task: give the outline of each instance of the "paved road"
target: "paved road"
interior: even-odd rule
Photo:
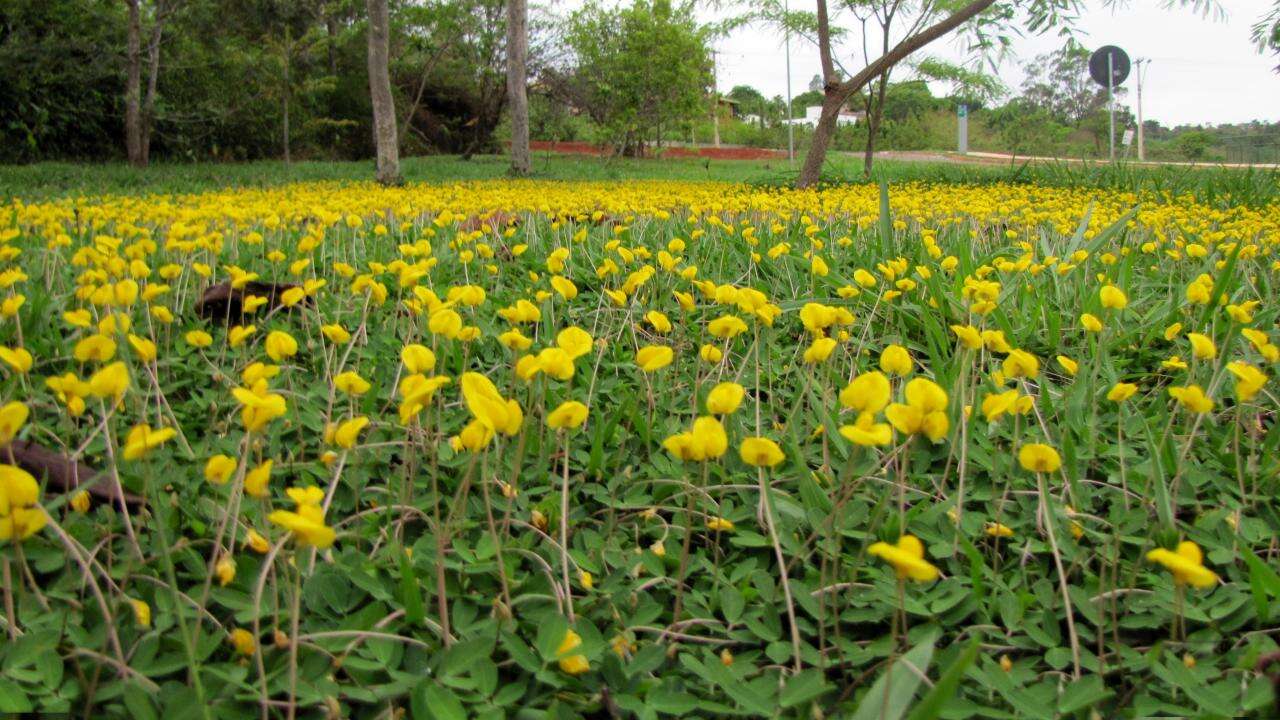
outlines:
[[[985,165],[1014,164],[1029,162],[1060,163],[1095,165],[1107,164],[1105,160],[1093,159],[1060,158],[1036,156],[1016,156],[1007,154],[983,152],[971,152],[966,155],[951,152],[929,151],[884,151],[876,153],[877,157],[895,160],[925,162],[943,162]],[[1211,168],[1259,169],[1270,170],[1280,169],[1280,164],[1272,163],[1247,164],[1206,162],[1148,161],[1124,160],[1124,164],[1131,166],[1158,167],[1163,166]]]

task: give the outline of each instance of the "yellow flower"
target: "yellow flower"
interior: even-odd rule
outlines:
[[[882,351],[879,362],[879,366],[884,372],[901,376],[905,376],[912,371],[913,363],[910,355],[906,349],[899,345],[895,344],[888,346]]]
[[[117,346],[114,340],[102,334],[94,334],[86,337],[77,342],[73,349],[73,357],[79,362],[105,362],[111,360],[115,355]]]
[[[997,522],[988,522],[984,528],[984,532],[989,536],[999,538],[1006,538],[1014,536],[1014,531],[1009,527]]]
[[[213,340],[212,336],[207,332],[200,330],[194,330],[186,333],[184,337],[185,341],[190,345],[197,348],[203,348],[208,347],[212,344]]]
[[[568,401],[561,404],[547,416],[546,422],[549,427],[555,429],[573,429],[581,426],[588,417],[588,407],[579,401]]]
[[[1002,369],[1006,377],[1034,379],[1039,373],[1039,361],[1034,355],[1022,350],[1011,350],[1006,357],[1002,364]]]
[[[1164,331],[1163,336],[1166,341],[1171,341],[1181,333],[1183,327],[1182,323],[1176,322],[1166,327]]]
[[[1113,285],[1108,284],[1102,287],[1099,294],[1102,305],[1106,308],[1111,309],[1122,309],[1126,307],[1128,302],[1126,295],[1121,289]]]
[[[256,326],[250,325],[248,326],[236,326],[231,328],[228,334],[228,345],[233,348],[240,346],[250,336],[257,331]]]
[[[636,355],[636,363],[645,373],[652,373],[669,365],[674,357],[673,349],[666,346],[650,345],[640,348]]]
[[[578,295],[578,290],[575,284],[565,276],[554,275],[549,279],[553,289],[566,300],[572,300]]]
[[[238,653],[245,656],[252,656],[256,652],[257,646],[256,640],[250,632],[242,628],[236,628],[229,634],[229,640]]]
[[[1106,396],[1108,400],[1117,403],[1123,402],[1133,396],[1137,390],[1137,386],[1131,383],[1117,382],[1109,391]]]
[[[949,420],[945,412],[948,400],[946,392],[934,382],[923,378],[917,378],[907,383],[904,392],[907,403],[894,403],[885,408],[885,417],[896,430],[904,434],[923,434],[932,441],[936,442],[945,436],[949,428]]]
[[[1235,361],[1228,363],[1227,368],[1236,378],[1235,388],[1237,396],[1241,402],[1251,401],[1268,381],[1268,376],[1252,365],[1243,361]]]
[[[371,387],[370,383],[365,380],[357,373],[353,371],[346,371],[335,376],[333,380],[334,387],[339,391],[355,396],[364,395]]]
[[[6,445],[13,439],[26,423],[29,415],[29,409],[23,402],[11,401],[0,408],[0,445]]]
[[[785,459],[785,455],[780,447],[771,439],[763,437],[748,437],[743,440],[739,447],[739,455],[744,463],[758,467],[772,467],[777,465]]]
[[[151,608],[144,600],[130,598],[129,601],[133,610],[136,623],[143,628],[151,626]]]
[[[237,462],[235,458],[222,454],[218,454],[209,458],[204,469],[204,476],[206,480],[217,485],[225,484],[237,468]]]
[[[258,498],[265,498],[269,495],[268,485],[274,460],[268,459],[246,473],[244,481],[244,491],[247,496]]]
[[[590,670],[589,662],[584,655],[572,653],[583,643],[581,637],[574,631],[569,629],[557,648],[558,665],[561,670],[570,675],[582,675]]]
[[[1193,384],[1185,386],[1173,386],[1168,389],[1169,395],[1180,403],[1179,404],[1191,412],[1199,414],[1211,412],[1214,407],[1214,401],[1206,395],[1198,385]]]
[[[834,339],[829,337],[821,337],[815,339],[803,354],[803,359],[806,364],[817,364],[823,362],[828,359],[836,347],[838,342]]]
[[[1147,560],[1162,565],[1172,573],[1176,584],[1189,584],[1197,588],[1207,588],[1218,584],[1218,575],[1203,566],[1203,555],[1198,545],[1190,541],[1182,541],[1173,552],[1164,548],[1153,549],[1147,553]]]
[[[1004,414],[1014,412],[1019,400],[1020,396],[1017,390],[1011,390],[1001,393],[986,395],[981,404],[981,411],[988,422],[994,421]]]
[[[699,350],[699,355],[702,360],[708,363],[713,364],[719,363],[723,358],[723,351],[719,348],[710,344],[703,344]]]
[[[43,528],[49,519],[43,509],[39,506],[39,486],[33,475],[18,467],[0,463],[0,540],[20,541],[29,537]]]
[[[1103,324],[1099,318],[1092,314],[1088,313],[1084,313],[1080,317],[1081,324],[1087,331],[1096,333],[1101,331],[1103,328]]]
[[[360,416],[341,422],[335,430],[333,436],[333,444],[341,448],[349,449],[355,446],[363,429],[369,425],[370,421],[368,417]]]
[[[1188,333],[1186,338],[1190,341],[1192,348],[1192,354],[1195,359],[1206,360],[1215,358],[1217,353],[1215,344],[1211,338],[1199,333]]]
[[[1040,443],[1029,443],[1022,446],[1019,450],[1018,457],[1020,465],[1026,470],[1038,473],[1051,473],[1057,471],[1061,465],[1061,460],[1057,451],[1051,446]]]
[[[695,420],[691,431],[676,434],[668,437],[663,443],[668,452],[682,460],[698,462],[719,458],[727,451],[728,445],[727,435],[720,421],[714,417],[703,416]]]
[[[130,383],[130,377],[126,366],[121,362],[116,362],[102,368],[89,378],[88,384],[91,394],[98,398],[117,400],[128,390]]]
[[[227,555],[223,555],[215,565],[215,574],[217,575],[220,586],[225,586],[234,580],[236,572],[236,564],[233,558]]]
[[[322,334],[333,343],[338,345],[345,344],[351,339],[351,335],[341,324],[326,324],[321,327]]]
[[[79,490],[73,494],[70,503],[74,511],[82,514],[89,511],[91,504],[91,498],[89,493],[84,490]]]
[[[16,349],[0,346],[0,359],[14,371],[20,374],[24,374],[29,371],[33,364],[34,360],[30,352],[23,348],[16,348]]]
[[[576,326],[572,326],[560,331],[556,337],[556,345],[573,359],[583,356],[591,351],[593,340],[592,336],[584,330]]]
[[[707,412],[713,415],[726,415],[734,413],[738,408],[745,395],[745,388],[740,384],[733,382],[723,382],[716,385],[710,392],[707,398],[706,405]]]
[[[960,342],[966,349],[977,350],[982,348],[983,342],[980,331],[976,328],[970,325],[952,325],[950,328],[956,335]]]
[[[140,459],[153,449],[159,447],[177,434],[173,428],[165,428],[153,429],[146,423],[134,426],[127,435],[123,450],[123,459],[128,460]]]
[[[868,554],[878,557],[892,565],[899,578],[927,582],[937,579],[941,573],[936,567],[924,559],[924,548],[919,539],[911,535],[902,535],[896,544],[877,542],[868,547]]]
[[[1074,377],[1078,371],[1078,363],[1065,355],[1056,355],[1056,361],[1068,376]]]
[[[487,377],[478,373],[471,372],[463,374],[461,381],[461,388],[464,401],[474,418],[492,433],[499,431],[511,437],[518,432],[523,422],[523,413],[516,401],[503,398],[494,385]]]
[[[654,331],[660,334],[664,334],[669,333],[672,329],[672,324],[666,315],[656,310],[652,310],[645,314],[645,319],[650,325]]]
[[[268,540],[255,530],[250,529],[246,535],[245,545],[258,554],[265,554],[270,548],[270,544]]]
[[[573,377],[575,370],[573,359],[567,352],[559,347],[549,347],[542,350],[537,356],[538,370],[546,375],[562,381],[568,380]]]
[[[713,531],[720,532],[728,532],[733,531],[735,527],[733,523],[725,518],[715,517],[709,517],[706,522],[707,528]]]
[[[268,356],[276,363],[295,355],[298,350],[298,343],[290,334],[277,330],[269,333],[264,342],[264,348]]]
[[[892,439],[892,430],[889,424],[875,422],[873,413],[865,412],[859,414],[855,424],[841,426],[839,431],[842,436],[854,444],[861,446],[880,446],[889,444]]]
[[[322,549],[331,547],[336,537],[335,531],[324,524],[323,511],[318,505],[307,504],[298,506],[297,511],[276,510],[270,513],[267,520],[291,532],[295,541],[304,546]]]
[[[730,339],[747,330],[747,325],[742,319],[734,315],[725,315],[711,321],[708,325],[708,330],[712,336],[721,339]]]
[[[433,370],[436,364],[436,356],[431,350],[420,344],[408,344],[401,350],[401,360],[407,370],[411,373],[425,373]]]
[[[887,406],[891,398],[891,387],[888,378],[882,373],[878,371],[873,371],[856,376],[839,394],[839,400],[844,407],[863,413],[878,413]]]

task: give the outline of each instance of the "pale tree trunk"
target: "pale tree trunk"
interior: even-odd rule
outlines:
[[[374,134],[377,162],[376,178],[378,182],[387,185],[398,184],[400,180],[396,119],[389,75],[389,14],[387,0],[367,0],[369,20],[368,27],[368,73],[374,119]]]
[[[160,64],[160,56],[163,27],[167,10],[164,5],[158,2],[148,48],[148,73],[147,88],[141,111],[141,165],[148,166],[152,130],[154,122]]]
[[[142,148],[141,87],[141,24],[139,0],[126,0],[128,11],[127,44],[126,58],[127,62],[125,97],[125,140],[128,162],[137,168],[146,164]]]
[[[511,118],[511,174],[516,175],[527,175],[531,171],[528,104],[527,91],[528,13],[527,0],[507,0],[507,89]]]
[[[818,10],[817,16],[820,57],[823,61],[824,74],[828,79],[824,88],[824,101],[821,115],[797,182],[797,187],[809,187],[818,181],[828,148],[835,131],[840,108],[853,93],[858,92],[874,78],[884,73],[909,55],[960,26],[994,4],[995,0],[974,0],[928,28],[906,38],[851,78],[842,82],[831,82],[832,74],[827,70],[830,59],[830,37],[825,0],[817,0]]]
[[[285,27],[285,40],[283,52],[282,125],[283,160],[287,165],[291,163],[290,112],[291,88],[291,57],[292,53],[291,40],[291,28]]]

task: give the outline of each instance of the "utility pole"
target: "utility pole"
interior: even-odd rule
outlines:
[[[789,42],[790,38],[789,23],[785,30],[784,43],[785,53],[786,89],[786,117],[788,137],[788,155],[789,163],[794,164],[794,125],[792,112],[791,68]],[[788,1],[784,0],[784,23],[789,13]]]
[[[1148,59],[1137,58],[1135,62],[1136,66],[1137,100],[1137,153],[1139,162],[1145,161],[1144,136],[1142,101],[1142,86],[1143,64],[1151,61]]]
[[[717,51],[713,48],[711,52],[713,64],[712,71],[712,81],[713,79],[712,95],[713,142],[715,148],[719,148],[721,144],[719,130],[719,99],[717,83]]]

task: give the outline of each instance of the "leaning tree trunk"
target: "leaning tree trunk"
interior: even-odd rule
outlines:
[[[376,180],[386,186],[400,182],[396,119],[389,75],[389,13],[387,0],[367,0],[369,18],[368,29],[368,73],[374,119],[374,134],[377,161]]]
[[[127,66],[125,96],[125,138],[126,150],[129,163],[136,167],[143,167],[146,162],[142,147],[141,86],[141,25],[139,0],[126,0],[128,9],[127,48],[126,56]]]
[[[837,88],[829,86],[826,90],[821,114],[813,134],[812,140],[796,185],[802,188],[811,186],[817,183],[820,177],[827,150],[834,135],[840,110],[848,94]]]
[[[530,139],[527,88],[527,56],[528,46],[527,25],[528,15],[527,0],[507,0],[507,91],[511,114],[511,172],[515,175],[528,175],[531,167],[529,143]]]

